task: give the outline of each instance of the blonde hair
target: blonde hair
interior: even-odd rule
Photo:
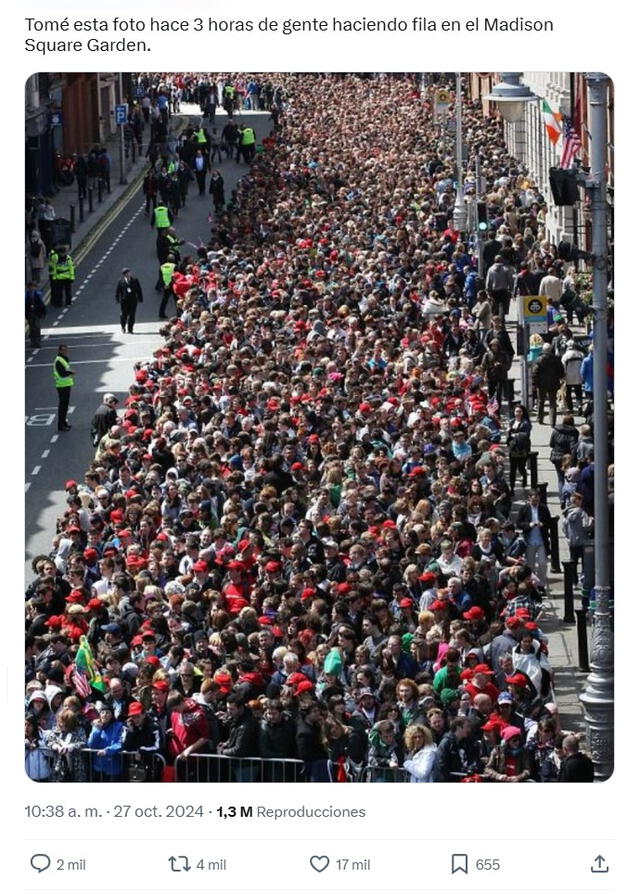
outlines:
[[[404,737],[405,746],[408,752],[412,754],[427,745],[433,744],[433,737],[431,731],[422,725],[418,724],[413,724],[408,726],[405,732]]]

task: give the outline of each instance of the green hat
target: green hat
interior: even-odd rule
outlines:
[[[457,689],[445,688],[440,694],[440,699],[443,705],[446,706],[450,705],[452,701],[460,698],[460,694]]]
[[[325,659],[323,669],[325,674],[339,674],[342,668],[342,657],[340,649],[336,647],[333,647]]]
[[[405,652],[409,652],[411,643],[413,639],[413,634],[408,632],[403,635],[401,639],[402,643],[402,650]]]

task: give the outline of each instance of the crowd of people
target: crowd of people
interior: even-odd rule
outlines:
[[[110,394],[111,424],[96,439],[96,455],[81,480],[70,479],[51,553],[36,556],[27,593],[25,765],[35,780],[148,779],[465,782],[592,781],[593,766],[575,734],[566,731],[555,698],[544,611],[550,515],[538,492],[526,490],[531,427],[525,406],[509,406],[505,381],[515,353],[503,318],[511,300],[499,276],[484,280],[477,272],[477,250],[454,226],[455,177],[452,153],[415,78],[279,74],[283,100],[271,135],[244,178],[213,218],[204,246],[176,262],[169,284],[177,312],[163,327],[164,346],[140,363],[122,405]],[[570,273],[545,235],[543,197],[527,171],[507,153],[500,120],[465,102],[465,136],[472,156],[481,150],[491,231],[484,263],[529,269],[532,281]],[[556,454],[570,506],[583,512],[566,520],[573,530],[593,523],[587,495],[593,459],[588,424],[574,443],[556,436]],[[564,356],[571,338],[560,289],[543,355]],[[173,80],[168,97],[197,97],[205,113],[219,77]],[[471,172],[464,183],[467,201],[476,198]],[[266,86],[254,101],[271,108]],[[247,76],[238,95],[253,96]]]

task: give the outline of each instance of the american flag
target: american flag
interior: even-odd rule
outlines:
[[[581,142],[571,120],[568,116],[564,116],[563,121],[563,148],[559,166],[561,168],[567,169],[572,167],[574,159],[581,148]]]

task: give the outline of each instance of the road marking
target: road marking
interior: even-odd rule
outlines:
[[[106,346],[121,346],[121,341],[116,340],[115,340],[96,343],[86,343],[82,344],[76,343],[71,343],[70,346],[73,350],[80,349],[90,349]],[[140,339],[136,336],[135,344],[136,346],[149,343],[156,343],[156,339]],[[42,350],[57,350],[56,346],[52,344],[51,346],[43,347]],[[114,336],[118,333],[114,332]]]
[[[55,434],[51,437],[50,442],[51,443],[56,443],[59,437],[59,434]]]
[[[116,362],[128,362],[132,364],[132,368],[136,358],[132,356],[115,356],[108,359],[79,360],[74,360],[73,365],[98,364],[102,364]],[[30,364],[29,368],[46,368],[50,367],[49,363]],[[136,340],[136,345],[139,343]]]
[[[24,489],[25,493],[28,491],[31,485],[30,481],[29,483],[28,481],[25,485]]]
[[[45,459],[49,457],[50,451],[51,450],[48,449],[44,450],[41,456],[42,459]]]
[[[40,472],[41,468],[41,465],[37,465],[33,468],[32,473],[32,475],[36,475]]]

